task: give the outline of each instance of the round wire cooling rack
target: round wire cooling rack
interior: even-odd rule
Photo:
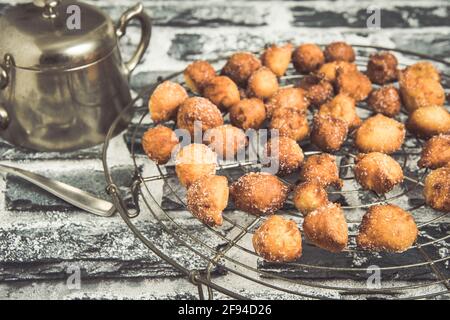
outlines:
[[[356,155],[351,137],[336,155],[340,166],[340,175],[344,182],[344,189],[329,191],[330,200],[340,203],[345,213],[349,227],[349,245],[347,250],[338,254],[329,253],[303,240],[303,256],[292,263],[270,263],[257,256],[252,247],[251,238],[254,231],[266,218],[253,216],[230,207],[223,213],[224,221],[223,227],[215,228],[203,224],[187,212],[185,201],[185,190],[178,183],[172,165],[158,166],[152,163],[139,148],[141,134],[154,124],[147,121],[148,113],[146,106],[136,107],[137,102],[148,97],[160,81],[169,80],[182,82],[181,71],[163,78],[141,92],[121,114],[125,115],[133,107],[136,120],[129,128],[131,159],[134,168],[131,192],[135,201],[135,209],[130,209],[121,191],[114,181],[108,162],[109,145],[115,129],[122,119],[120,115],[109,130],[103,149],[103,164],[109,193],[120,215],[137,238],[154,253],[188,278],[191,283],[197,287],[200,300],[227,297],[242,299],[253,298],[281,299],[290,298],[323,299],[367,298],[421,299],[437,297],[450,294],[449,215],[426,207],[422,196],[423,180],[427,172],[416,167],[423,141],[407,134],[402,150],[392,155],[402,165],[405,177],[404,183],[386,195],[380,196],[361,189],[354,179],[352,172],[353,160]],[[419,236],[415,245],[403,254],[373,253],[357,249],[354,241],[361,218],[369,206],[384,203],[394,203],[411,212],[416,220],[419,230]],[[431,61],[442,71],[442,83],[448,96],[450,89],[449,63],[435,58],[402,50],[378,47],[354,45],[357,55],[357,64],[363,71],[371,53],[380,50],[387,50],[396,53],[400,68],[423,59]],[[230,183],[243,174],[261,169],[261,161],[257,158],[244,161],[222,162],[218,164],[218,174],[227,176]],[[279,213],[296,221],[300,227],[303,219],[289,200]],[[282,85],[291,85],[302,77],[291,72],[281,79]],[[300,142],[306,156],[320,152],[307,141]],[[152,225],[161,232],[161,237],[156,240],[150,237],[144,225]],[[363,119],[371,115],[370,111],[364,103],[359,103],[358,114]],[[296,182],[295,174],[282,179],[291,186]],[[155,174],[146,175],[145,166],[156,166]],[[397,117],[404,122],[407,115],[403,113]],[[221,62],[225,59],[216,59],[213,63]]]

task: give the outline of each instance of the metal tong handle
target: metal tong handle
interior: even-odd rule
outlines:
[[[112,203],[98,198],[87,192],[67,184],[47,178],[43,176],[21,169],[0,164],[0,171],[15,175],[41,188],[75,206],[86,211],[99,216],[108,217],[114,214],[116,210]]]

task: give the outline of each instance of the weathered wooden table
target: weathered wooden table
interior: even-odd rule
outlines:
[[[266,43],[290,41],[294,43],[308,42],[326,43],[340,39],[356,44],[377,45],[414,51],[450,60],[450,3],[446,1],[412,1],[384,0],[377,2],[375,9],[380,8],[381,28],[375,29],[367,28],[367,20],[373,11],[368,11],[374,2],[353,0],[349,1],[181,1],[144,1],[146,9],[153,18],[154,26],[151,44],[144,60],[132,76],[132,86],[136,90],[154,82],[157,77],[184,68],[189,61],[199,58],[211,59],[232,50],[258,50]],[[2,175],[0,182],[0,298],[68,299],[89,298],[134,299],[188,299],[197,297],[197,289],[169,265],[150,252],[135,238],[119,217],[102,218],[82,212],[14,177]],[[73,184],[107,199],[101,163],[101,146],[73,153],[39,153],[16,149],[0,141],[1,163],[19,166]],[[114,139],[111,146],[114,156],[112,160],[113,173],[118,181],[126,185],[129,179],[130,165],[127,140],[122,134]],[[128,7],[134,4],[133,0],[100,0],[91,2],[101,7],[115,19]],[[134,25],[122,42],[125,57],[130,55],[139,37],[138,27]],[[12,1],[0,0],[0,12]],[[158,230],[148,230],[156,239],[160,236]],[[259,293],[247,288],[250,296],[258,297]],[[79,273],[80,283],[76,282]]]

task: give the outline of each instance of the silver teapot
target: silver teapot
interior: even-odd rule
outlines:
[[[0,18],[0,136],[14,145],[41,151],[62,151],[79,149],[95,145],[103,142],[109,127],[131,100],[129,81],[130,75],[142,58],[149,44],[151,35],[151,20],[143,11],[143,6],[139,4],[128,10],[122,15],[116,26],[107,15],[94,6],[78,1],[35,0],[33,3],[19,4],[6,9]],[[141,26],[141,38],[133,57],[127,62],[123,62],[117,41],[125,34],[128,24],[132,19],[137,19]],[[116,134],[125,129],[131,118],[131,114],[126,114],[117,129]]]

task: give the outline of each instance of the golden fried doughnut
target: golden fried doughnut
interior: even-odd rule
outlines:
[[[265,146],[264,155],[270,160],[270,164],[273,165],[273,163],[278,163],[278,174],[285,175],[293,172],[299,169],[304,159],[303,151],[296,141],[288,137],[279,136],[279,137],[270,139]]]
[[[373,91],[370,94],[367,102],[369,107],[376,113],[380,113],[389,117],[393,117],[400,112],[401,105],[401,101],[399,93],[397,89],[393,86],[385,86]]]
[[[351,62],[355,61],[355,53],[352,47],[346,43],[344,42],[333,42],[326,46],[326,47],[324,51],[325,60],[328,62],[333,61],[344,61]]]
[[[209,129],[219,126],[223,124],[223,118],[221,113],[219,109],[209,100],[205,98],[201,97],[190,97],[183,102],[179,108],[177,116],[177,127],[180,129],[184,129],[189,131],[191,137],[194,137],[194,126],[196,121],[199,122],[199,128],[204,132]]]
[[[396,80],[397,78],[397,68],[398,62],[396,58],[392,53],[388,52],[379,52],[371,55],[367,65],[367,75],[371,82],[382,85]]]
[[[237,209],[256,215],[272,214],[282,207],[286,199],[288,191],[288,187],[281,182],[277,177],[268,173],[256,173],[252,172],[240,177],[240,178],[231,185],[230,190],[231,197]]]
[[[187,207],[190,212],[201,221],[206,224],[212,226],[222,225],[223,219],[222,214],[223,210],[227,207],[229,194],[228,182],[226,177],[213,175],[207,175],[209,176],[204,176],[198,179],[190,185],[187,191]]]
[[[188,187],[196,180],[204,176],[215,174],[216,170],[217,155],[209,148],[203,144],[196,144],[194,143],[181,148],[176,157],[175,162],[175,167],[176,173],[180,182],[183,186]]]
[[[299,46],[293,53],[292,58],[295,69],[300,73],[308,73],[317,70],[325,61],[324,55],[322,51],[319,46],[310,43],[306,43]]]
[[[176,115],[178,107],[189,97],[185,89],[180,85],[176,83],[169,81],[164,81],[156,87],[151,96],[149,100],[149,107],[151,119],[156,122],[167,121],[173,119]]]
[[[372,90],[372,84],[367,76],[360,72],[342,72],[338,70],[337,75],[337,79],[336,81],[339,94],[346,94],[353,98],[357,101],[361,101],[367,98],[367,97]]]
[[[445,103],[445,93],[443,88],[440,83],[432,80],[422,79],[418,79],[414,78],[411,80],[406,76],[400,76],[400,92],[404,103],[406,108],[410,113],[417,109],[422,107],[434,105],[441,106]]]
[[[340,252],[346,248],[348,240],[348,226],[342,209],[339,204],[331,203],[327,205],[320,207],[306,215],[303,224],[303,230],[308,239],[317,246],[328,251],[335,252]]]
[[[434,105],[441,106],[445,103],[445,92],[439,81],[440,77],[436,69],[430,63],[422,62],[410,66],[401,72],[399,74],[399,83],[401,96],[407,110],[411,112],[421,107]]]
[[[418,136],[422,138],[429,138],[435,135],[444,134],[450,134],[450,114],[445,107],[439,106],[429,106],[417,109],[411,113],[409,117],[407,122],[407,126],[408,130],[414,133]]]
[[[371,206],[363,218],[359,229],[359,233],[356,239],[358,247],[368,250],[376,251],[399,252],[403,252],[413,245],[418,235],[418,230],[414,220],[410,213],[407,212],[395,205],[388,204]]]
[[[356,104],[354,99],[344,94],[338,94],[331,100],[325,104],[320,107],[319,112],[320,115],[329,115],[334,118],[342,120],[347,122],[349,129],[352,129],[357,127],[361,124],[361,120],[358,116],[356,112]]]
[[[269,261],[284,262],[294,261],[302,255],[302,243],[301,234],[295,222],[291,220],[288,220],[276,215],[273,215],[268,218],[255,232],[252,239],[253,246],[257,254]]]
[[[446,166],[437,169],[430,172],[430,174],[426,177],[424,185],[424,195],[426,204],[433,208],[433,209],[446,212],[450,212],[450,165],[447,164]]]
[[[208,130],[204,136],[204,142],[215,152],[223,159],[233,159],[235,155],[246,147],[247,143],[247,138],[244,131],[241,129],[233,126],[229,124],[225,124]]]
[[[309,105],[306,95],[306,91],[300,88],[287,87],[289,88],[281,88],[266,102],[267,117],[271,119],[273,112],[277,109],[288,108],[292,108],[301,111],[306,111]]]
[[[206,85],[216,76],[216,72],[210,63],[206,61],[202,60],[197,60],[190,64],[185,70],[183,75],[187,86],[195,93],[201,93]]]
[[[309,127],[306,115],[306,112],[291,108],[283,108],[279,109],[276,109],[273,113],[269,126],[270,129],[277,129],[280,136],[285,136],[290,138],[296,141],[300,141],[304,139],[308,136],[309,132]]]
[[[245,87],[250,76],[254,72],[261,67],[261,61],[256,57],[252,54],[248,52],[239,52],[234,54],[230,57],[225,65],[222,70],[222,75],[228,76],[230,78],[237,84],[242,87]]]
[[[392,190],[394,186],[402,182],[403,180],[403,172],[401,166],[391,157],[385,154],[378,152],[370,152],[372,153],[358,155],[354,169],[355,173],[355,177],[358,182],[364,189],[373,191],[379,194],[383,194]]]
[[[316,114],[313,120],[313,128],[311,132],[311,142],[317,147],[321,150],[325,152],[335,152],[339,150],[345,141],[347,137],[348,129],[348,124],[346,121],[326,115],[322,115]]]
[[[326,190],[319,183],[315,182],[303,182],[297,186],[294,190],[293,202],[296,208],[305,216],[309,213],[321,207],[329,204],[329,202]]]
[[[251,98],[249,99],[244,99],[239,102],[230,109],[230,120],[233,125],[237,127],[241,128],[245,130],[252,128],[253,129],[259,129],[265,121],[266,117],[266,110],[263,101],[257,98]]]
[[[210,100],[222,110],[227,110],[240,101],[240,94],[239,90],[237,86],[229,77],[223,76],[217,76],[209,81],[209,82],[204,88],[203,93],[204,97]]]
[[[331,61],[333,62],[328,62],[324,64],[319,68],[318,73],[324,76],[324,79],[333,83],[336,82],[338,70],[340,73],[353,72],[357,72],[358,70],[356,64],[345,61]]]
[[[262,99],[270,98],[274,94],[276,93],[279,87],[278,80],[276,76],[269,68],[265,67],[261,67],[261,68],[254,72],[250,77],[248,81],[248,90],[252,96]]]
[[[393,119],[387,117],[381,114],[378,114],[365,120],[361,126],[357,130],[355,136],[355,145],[360,151],[365,153],[374,152],[380,152],[390,154],[400,149],[404,141],[405,135],[405,126],[401,123]]]
[[[281,46],[272,45],[265,50],[261,58],[263,65],[269,68],[273,73],[279,77],[283,76],[288,68],[291,60],[293,46],[289,42],[288,44]]]
[[[439,71],[436,68],[433,64],[427,61],[421,61],[407,67],[404,71],[404,72],[408,73],[416,78],[429,79],[438,82],[441,80]]]
[[[169,128],[161,125],[157,125],[156,127],[148,129],[144,134],[142,138],[142,146],[144,151],[150,159],[154,161],[158,164],[166,164],[170,160],[172,153],[173,148],[178,145],[179,141],[175,133]]]
[[[315,75],[311,74],[306,76],[301,79],[298,86],[306,91],[306,96],[312,106],[316,107],[320,107],[320,106],[328,101],[332,98],[334,94],[334,90],[332,84],[328,81],[324,79],[322,75]]]
[[[427,141],[422,150],[421,157],[417,165],[422,168],[427,168],[436,169],[444,166],[450,163],[450,135],[444,135],[443,134],[433,137]]]
[[[336,162],[336,157],[332,155],[328,154],[319,154],[317,155],[313,155],[307,158],[303,164],[300,173],[300,180],[306,182],[315,182],[325,188],[331,185],[339,189],[343,186],[343,181],[339,177],[339,171]]]

